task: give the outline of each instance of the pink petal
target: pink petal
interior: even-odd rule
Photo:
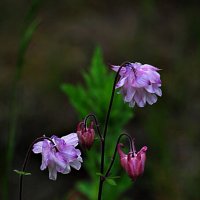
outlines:
[[[49,172],[49,179],[54,180],[58,179],[57,178],[57,173],[56,166],[53,164],[52,166],[48,166]]]
[[[148,64],[143,64],[142,67],[143,70],[148,70],[146,69],[150,70],[149,69],[157,71],[160,70],[160,69]]]
[[[136,90],[136,92],[134,96],[134,98],[136,102],[139,107],[144,107],[146,103],[146,95],[143,89],[141,90],[137,89],[139,90]]]
[[[81,167],[81,163],[77,160],[72,161],[74,162],[70,162],[70,166],[77,170],[79,170]]]
[[[43,153],[42,152],[43,141],[41,141],[36,143],[35,143],[33,147],[32,151],[37,154],[39,153]]]
[[[157,96],[154,94],[147,93],[146,96],[146,97],[148,104],[152,105],[153,104],[157,101]]]
[[[120,66],[112,65],[111,64],[112,70],[114,70],[116,72],[119,70]]]
[[[127,168],[127,160],[128,156],[122,151],[120,147],[124,145],[120,144],[118,144],[117,149],[118,153],[120,157],[120,162],[122,167],[126,170]]]
[[[133,87],[128,87],[126,97],[125,95],[124,101],[126,102],[130,102],[133,98],[134,95],[136,91]]]
[[[115,88],[118,88],[123,86],[124,85],[127,78],[128,77],[123,77],[125,78],[120,79],[117,83]]]
[[[119,73],[122,77],[126,72],[126,68],[124,67],[122,67]],[[112,71],[113,69],[116,73],[118,71],[121,66],[118,66],[112,65],[111,68],[112,66]]]
[[[61,173],[66,174],[70,173],[71,171],[70,165],[68,163],[65,168]]]
[[[73,145],[74,147],[78,145],[78,138],[77,133],[72,133],[63,137],[60,138],[63,139],[65,141],[66,145]]]
[[[158,87],[155,91],[155,92],[158,96],[162,96],[162,90],[159,88]]]

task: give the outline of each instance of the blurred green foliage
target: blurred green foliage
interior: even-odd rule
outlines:
[[[71,103],[77,112],[81,120],[88,114],[92,112],[97,116],[100,125],[100,129],[102,130],[110,98],[112,86],[114,81],[114,74],[109,73],[103,61],[101,49],[96,47],[92,60],[89,72],[83,73],[85,85],[79,85],[63,84],[62,89],[69,99]],[[133,111],[124,103],[120,95],[116,95],[114,100],[113,107],[111,113],[108,130],[106,148],[105,167],[107,168],[111,160],[111,157],[114,151],[118,135],[122,132],[123,128],[133,115]],[[99,178],[96,174],[100,171],[100,148],[99,141],[97,138],[95,143],[90,151],[86,152],[83,165],[88,174],[90,179],[81,181],[77,183],[77,189],[86,195],[88,199],[92,200],[97,199]],[[120,178],[115,180],[111,179],[108,182],[111,184],[105,184],[103,190],[103,199],[107,199],[111,200],[122,199],[121,195],[129,188],[131,187],[132,183],[126,174],[122,172]],[[114,176],[120,174],[121,167],[118,158],[117,159],[111,172]],[[115,188],[115,181],[117,185]]]
[[[14,76],[13,81],[13,85],[11,97],[11,104],[10,113],[9,126],[7,142],[7,146],[5,160],[6,158],[5,167],[5,172],[3,176],[2,184],[3,192],[2,197],[4,200],[8,200],[9,198],[9,179],[10,173],[12,166],[12,162],[15,148],[16,136],[16,131],[18,119],[19,103],[18,98],[20,87],[20,81],[22,77],[23,69],[24,71],[25,56],[33,36],[39,24],[38,20],[36,18],[42,0],[32,0],[31,5],[26,17],[25,18],[24,27],[21,34],[21,38],[19,46],[17,59]]]

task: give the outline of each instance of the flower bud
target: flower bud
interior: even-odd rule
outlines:
[[[146,159],[146,154],[147,148],[146,146],[142,147],[142,148],[138,153],[134,153],[130,151],[128,154],[128,155],[123,152],[120,147],[124,145],[122,144],[118,144],[118,152],[120,157],[120,161],[121,165],[126,172],[133,181],[135,181],[137,177],[143,174],[144,170],[145,163]]]
[[[80,122],[78,125],[77,129],[77,133],[79,140],[79,141],[83,148],[88,149],[88,151],[91,147],[94,141],[95,132],[93,127],[93,123],[92,121],[89,127],[86,127],[83,122]]]

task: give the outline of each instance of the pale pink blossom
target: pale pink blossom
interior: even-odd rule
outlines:
[[[67,174],[71,171],[71,167],[72,167],[78,171],[81,167],[81,163],[82,161],[81,154],[80,150],[75,148],[78,144],[78,138],[76,133],[72,133],[68,135],[60,138],[56,136],[52,136],[51,139],[53,143],[46,139],[42,141],[35,143],[33,147],[33,152],[37,154],[41,153],[42,157],[42,163],[40,167],[41,171],[47,168],[48,166],[49,172],[49,179],[54,180],[56,180],[57,176],[57,172],[59,172],[63,174]]]
[[[144,107],[147,103],[151,105],[155,103],[157,100],[157,96],[162,96],[162,92],[160,88],[161,86],[160,74],[158,72],[159,69],[155,67],[148,64],[143,64],[139,63],[135,62],[137,63],[125,63],[119,72],[120,78],[116,85],[116,88],[120,88],[119,94],[120,92],[124,97],[124,101],[129,103],[129,107],[134,107],[135,103],[140,107]],[[117,72],[119,70],[120,66],[112,66],[112,69]]]

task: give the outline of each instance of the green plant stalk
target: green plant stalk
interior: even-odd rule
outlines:
[[[55,147],[57,151],[57,146],[56,148],[55,144],[52,139],[44,136],[43,136],[39,138],[38,138],[33,141],[29,147],[24,160],[22,167],[21,172],[25,172],[25,171],[29,157],[30,157],[30,152],[31,154],[34,144],[35,144],[40,141],[47,140],[51,142],[54,146],[54,149]],[[23,179],[24,175],[22,174],[20,174],[19,185],[19,200],[22,200],[23,188]]]
[[[111,111],[114,98],[115,91],[115,87],[117,82],[118,76],[120,72],[121,68],[122,70],[123,65],[121,65],[117,72],[116,77],[115,75],[115,79],[114,81],[112,90],[111,95],[110,101],[107,114],[106,117],[104,131],[103,136],[103,140],[101,142],[101,158],[100,173],[103,174],[104,172],[104,165],[105,151],[106,137],[108,126],[108,124],[110,116]],[[106,180],[101,177],[100,176],[99,183],[98,200],[101,200],[102,193],[104,180]]]
[[[113,83],[114,78],[114,74],[110,74],[105,65],[103,61],[101,50],[98,46],[94,52],[91,64],[88,73],[84,73],[85,86],[80,85],[76,86],[69,84],[63,84],[62,89],[69,99],[72,104],[79,115],[81,121],[89,113],[93,112],[98,118],[99,126],[100,130],[103,128],[102,125],[105,124],[105,114],[108,110],[107,105],[110,99],[110,87]],[[133,115],[133,111],[122,101],[121,95],[115,95],[115,99],[110,117],[108,130],[110,134],[107,134],[107,141],[109,141],[109,148],[105,148],[105,167],[107,170],[108,164],[112,159],[113,153],[113,149],[115,148],[116,142],[113,138],[117,138],[122,130],[124,125],[128,122]],[[89,199],[92,200],[97,199],[99,181],[95,172],[100,173],[99,168],[101,156],[100,153],[100,146],[98,140],[95,140],[96,145],[94,145],[92,150],[86,152],[87,154],[84,167],[89,177],[89,180],[81,180],[76,184],[76,188]],[[127,175],[123,173],[121,177],[120,181],[117,181],[117,189],[108,183],[103,189],[103,194],[102,199],[116,200],[121,197],[121,196],[127,189],[131,187],[132,183]],[[112,174],[109,175],[121,174],[121,167],[115,163],[112,168]],[[123,118],[120,116],[123,111]],[[119,159],[116,155],[117,161]],[[96,158],[94,163],[94,157]]]
[[[41,0],[33,0],[32,4],[28,13],[25,19],[25,27],[22,33],[18,54],[16,66],[15,75],[13,82],[13,86],[11,98],[11,106],[10,119],[8,135],[8,141],[7,145],[6,158],[5,171],[3,179],[3,193],[2,191],[3,200],[8,200],[9,198],[9,189],[8,191],[9,185],[9,176],[11,169],[15,143],[16,135],[16,131],[18,116],[18,104],[17,99],[19,88],[19,83],[21,79],[24,66],[24,61],[26,52],[30,43],[32,36],[36,29],[39,23],[35,20],[35,17],[39,7]]]

